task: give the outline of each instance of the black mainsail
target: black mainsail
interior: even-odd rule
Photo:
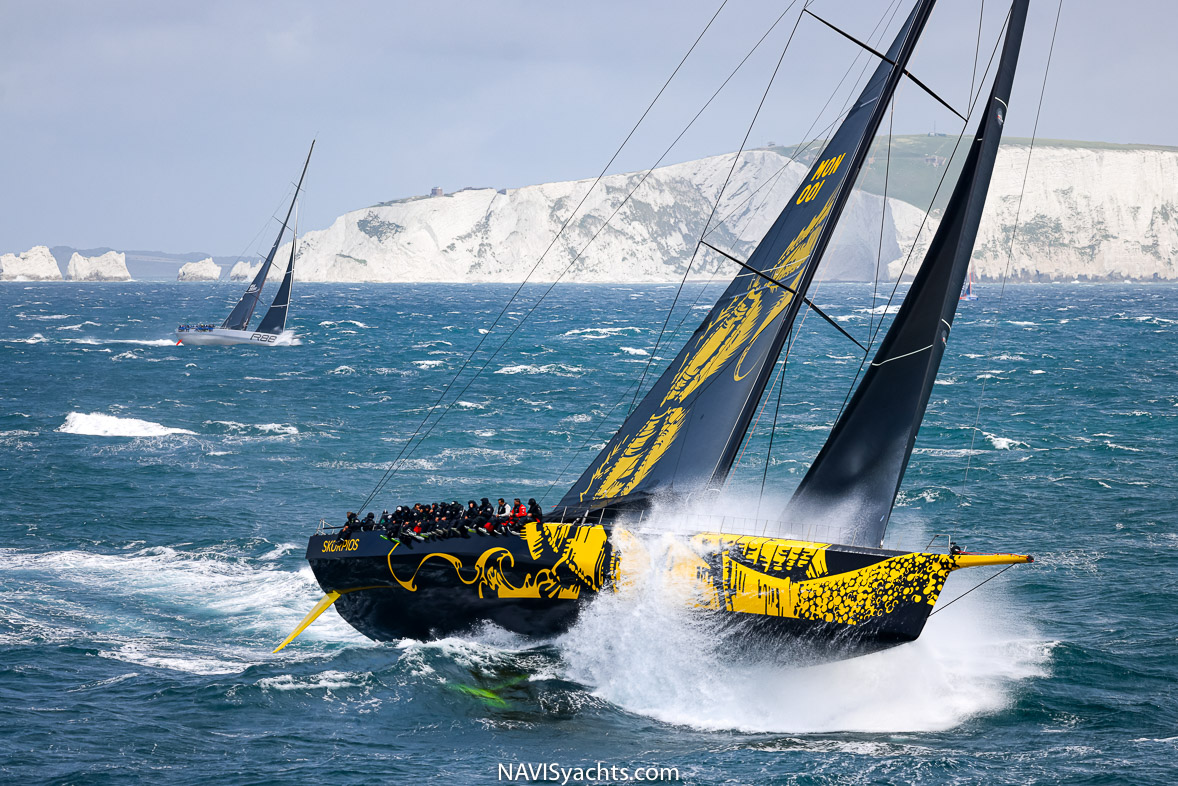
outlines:
[[[788,523],[816,522],[841,528],[844,543],[876,547],[880,546],[941,362],[969,265],[995,162],[1022,39],[1029,0],[1013,0],[999,66],[986,108],[958,181],[925,258],[902,305],[858,387],[786,509]]]
[[[874,138],[936,0],[918,0],[887,53],[800,186],[747,262],[675,359],[557,506],[561,509],[584,510],[647,500],[657,494],[697,490],[718,484],[727,476],[778,357]]]
[[[282,333],[285,328],[293,281],[293,276],[297,247],[297,213],[292,235],[291,250],[285,273],[281,284],[270,307],[258,325],[257,332],[278,335]]]
[[[221,329],[245,330],[257,305],[263,287],[288,225],[303,182],[314,146],[313,140],[289,208],[272,248],[252,282],[236,305],[222,324]]]

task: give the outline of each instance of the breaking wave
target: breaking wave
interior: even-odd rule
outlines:
[[[88,413],[70,412],[62,426],[57,429],[58,432],[78,435],[112,437],[156,437],[180,434],[194,436],[195,432],[185,429],[168,427],[155,422],[134,418],[121,417],[99,413]]]

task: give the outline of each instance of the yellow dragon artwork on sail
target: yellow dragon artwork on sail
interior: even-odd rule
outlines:
[[[739,381],[752,372],[741,365],[758,338],[792,302],[794,294],[758,276],[750,275],[748,288],[744,294],[734,298],[711,320],[684,359],[656,411],[631,435],[622,436],[592,475],[579,499],[610,499],[628,494],[645,478],[677,438],[690,413],[689,398],[740,352],[733,371],[735,381]],[[796,289],[823,225],[831,212],[834,201],[833,194],[823,207],[792,241],[766,275]]]

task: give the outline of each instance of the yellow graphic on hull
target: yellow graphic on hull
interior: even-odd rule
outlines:
[[[552,562],[551,566],[527,573],[515,584],[509,578],[507,573],[515,568],[515,557],[508,548],[496,546],[486,550],[468,567],[460,557],[442,552],[433,552],[423,556],[408,579],[401,578],[394,569],[391,559],[399,544],[394,545],[387,555],[388,573],[400,587],[411,592],[417,592],[417,575],[430,560],[451,564],[461,584],[474,586],[480,598],[518,599],[522,598],[577,599],[583,590],[598,592],[605,582],[608,552],[607,533],[603,527],[566,524],[545,525],[533,522],[526,525],[522,535],[533,560],[537,562]],[[470,567],[474,574],[468,578],[463,576],[462,568]]]
[[[388,552],[388,572],[399,587],[416,593],[419,571],[431,560],[451,564],[460,583],[474,588],[479,598],[575,600],[607,588],[624,589],[649,570],[666,569],[673,580],[663,584],[686,604],[699,609],[856,626],[917,604],[933,608],[950,572],[960,568],[1032,561],[1020,555],[947,555],[917,552],[892,555],[847,550],[828,544],[778,538],[701,533],[673,545],[657,567],[642,540],[618,527],[609,532],[600,525],[550,524],[529,523],[521,534],[536,568],[520,573],[512,550],[498,545],[481,552],[469,565],[456,555],[434,552],[423,555],[408,579],[395,572],[392,558],[397,546]],[[833,553],[844,566],[849,558],[861,566],[832,573],[828,563]]]

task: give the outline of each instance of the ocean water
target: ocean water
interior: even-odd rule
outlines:
[[[178,321],[218,320],[238,294],[239,285],[151,284],[4,284],[0,298],[0,780],[18,783],[405,783],[438,776],[454,783],[500,782],[499,764],[676,768],[681,783],[1173,783],[1178,753],[1178,602],[1177,288],[1169,286],[1051,285],[979,287],[981,301],[963,304],[889,533],[888,544],[916,548],[950,534],[971,550],[1019,551],[1037,556],[946,607],[995,571],[956,572],[920,641],[876,655],[819,666],[799,665],[786,650],[733,660],[691,618],[644,591],[597,599],[567,635],[536,643],[491,628],[437,642],[373,643],[329,612],[281,654],[269,654],[321,595],[301,555],[317,521],[356,509],[494,319],[512,286],[301,286],[291,307],[298,346],[271,349],[175,347],[168,333]],[[456,402],[377,502],[377,510],[408,501],[530,495],[554,503],[621,421],[676,290],[657,286],[558,286],[521,328],[520,320],[544,290],[530,287],[484,342],[488,349],[519,328],[497,357],[484,350],[450,397]],[[772,517],[820,445],[859,363],[854,346],[812,317],[798,332],[779,398],[773,391],[719,508],[732,516]],[[887,313],[865,285],[822,285],[816,299],[862,340]],[[676,350],[722,286],[689,285],[670,320]]]

